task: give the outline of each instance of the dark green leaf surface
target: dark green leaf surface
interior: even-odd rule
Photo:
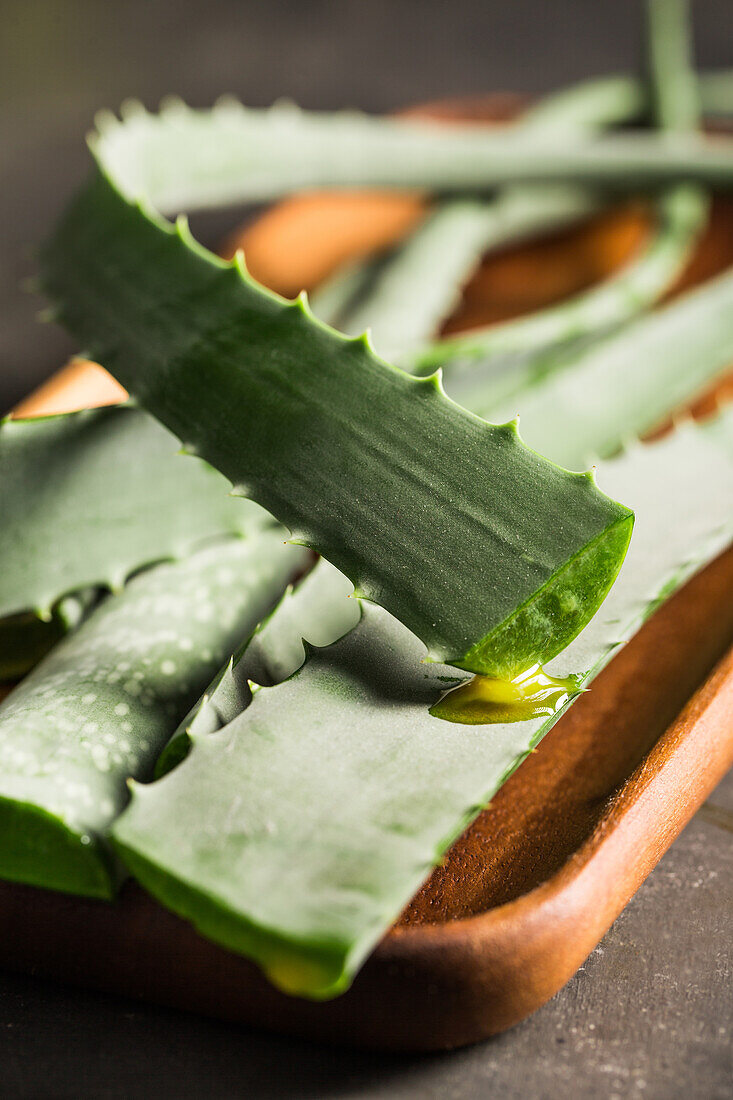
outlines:
[[[415,379],[377,359],[363,340],[347,340],[312,318],[302,302],[288,303],[260,289],[236,264],[226,265],[197,246],[179,224],[178,232],[125,201],[100,173],[71,207],[44,257],[45,280],[66,324],[146,407],[182,439],[186,447],[225,473],[239,493],[257,501],[290,529],[295,539],[316,549],[354,582],[359,594],[387,608],[427,643],[430,658],[505,677],[559,652],[593,615],[612,583],[627,547],[633,520],[629,511],[600,494],[591,480],[558,469],[521,445],[513,425],[489,426],[445,399],[436,379]]]
[[[303,667],[285,684],[257,691],[249,707],[219,731],[194,735],[191,755],[165,778],[146,788],[135,784],[132,803],[113,828],[117,847],[128,867],[150,892],[212,939],[255,960],[277,986],[289,992],[319,998],[339,994],[445,850],[552,725],[556,719],[487,726],[456,726],[429,715],[428,708],[459,675],[454,669],[424,666],[422,644],[383,610],[366,606],[360,623],[336,645],[312,652]],[[689,424],[659,443],[643,446],[600,468],[599,476],[612,491],[634,502],[638,528],[621,576],[599,614],[547,671],[559,677],[582,670],[586,684],[660,603],[731,540],[733,512],[733,412],[703,431]]]
[[[134,577],[119,596],[110,596],[9,695],[0,708],[0,877],[65,891],[109,898],[118,880],[120,872],[106,841],[107,828],[126,803],[128,777],[150,778],[159,753],[178,722],[243,635],[250,633],[309,559],[305,550],[283,544],[283,533],[276,529],[245,540],[231,539],[202,550],[179,563],[159,565]]]
[[[131,572],[155,561],[181,557],[208,538],[251,533],[275,522],[252,502],[229,499],[225,479],[203,463],[181,460],[178,441],[154,419],[139,409],[128,405],[28,420],[6,419],[0,427],[0,617],[30,611],[47,618],[62,595],[92,586],[115,590],[121,587]]]

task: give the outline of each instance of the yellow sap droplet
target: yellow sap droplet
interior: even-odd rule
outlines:
[[[334,974],[318,962],[300,958],[295,955],[284,954],[280,957],[273,957],[264,967],[265,972],[272,983],[285,993],[298,996],[316,996],[334,982]]]
[[[478,675],[445,692],[430,710],[430,715],[452,722],[466,724],[501,724],[552,716],[574,695],[580,690],[574,677],[559,679],[546,674],[540,665],[535,665],[511,680],[501,680]]]

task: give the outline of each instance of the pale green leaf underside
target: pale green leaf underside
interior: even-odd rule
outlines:
[[[540,720],[501,726],[455,726],[428,715],[428,707],[458,674],[454,669],[425,666],[423,645],[384,611],[366,605],[361,621],[344,639],[328,649],[313,651],[300,671],[284,684],[256,692],[250,707],[218,732],[197,735],[190,757],[163,779],[148,787],[135,786],[132,804],[114,827],[115,841],[128,867],[158,899],[192,921],[204,935],[256,960],[275,984],[290,992],[318,998],[335,995],[348,985],[355,971],[445,850],[554,722]],[[556,676],[584,670],[586,684],[661,601],[730,541],[733,512],[733,412],[706,429],[687,425],[657,444],[643,446],[601,467],[601,476],[612,491],[634,502],[638,527],[622,573],[600,612],[550,668]]]
[[[531,371],[546,362],[549,349],[559,349],[558,357],[572,358],[574,345],[587,338],[606,335],[654,305],[680,274],[689,258],[707,219],[708,205],[706,197],[698,188],[683,185],[669,190],[655,200],[650,236],[630,261],[605,281],[563,302],[526,316],[442,339],[417,350],[409,350],[399,358],[400,365],[414,373],[426,373],[441,366],[445,368],[447,380],[458,370],[484,363],[499,375],[498,385],[518,389]],[[501,377],[502,359],[510,375]]]

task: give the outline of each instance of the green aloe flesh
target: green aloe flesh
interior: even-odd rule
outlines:
[[[186,448],[223,472],[240,494],[254,499],[291,530],[294,539],[314,548],[353,581],[359,594],[387,608],[427,643],[430,658],[505,678],[562,650],[596,611],[616,576],[631,536],[632,513],[600,494],[591,479],[561,471],[521,445],[514,425],[490,426],[446,400],[436,378],[415,379],[377,359],[365,341],[346,339],[312,318],[302,300],[289,304],[253,284],[237,262],[227,265],[196,245],[179,222],[176,230],[124,200],[100,173],[69,210],[44,257],[45,281],[65,323],[148,409],[182,440]]]
[[[358,600],[352,599],[353,585],[323,558],[316,565],[295,587],[289,589],[271,614],[232,657],[178,727],[157,762],[156,776],[160,776],[176,765],[187,754],[191,736],[213,732],[235,718],[250,703],[253,687],[274,685],[288,679],[306,660],[307,647],[330,645],[354,627],[360,618],[361,608]]]
[[[223,477],[203,463],[180,460],[177,440],[147,413],[128,405],[30,420],[6,419],[0,426],[0,558],[0,679],[24,672],[34,656],[43,652],[80,615],[71,613],[69,600],[58,606],[64,595],[92,588],[118,590],[131,573],[152,562],[184,556],[208,538],[250,533],[274,523],[254,502],[231,500]]]
[[[133,785],[132,803],[113,828],[114,843],[126,865],[147,890],[209,938],[256,961],[275,984],[287,992],[314,998],[332,997],[345,989],[364,959],[442,855],[558,718],[491,726],[456,726],[431,716],[428,708],[461,673],[423,664],[424,646],[384,610],[366,605],[359,624],[334,646],[310,652],[308,661],[285,684],[256,691],[248,708],[218,731],[194,734],[191,755],[163,779],[149,786]],[[621,575],[601,611],[547,671],[558,677],[582,670],[581,683],[586,685],[659,604],[730,541],[733,498],[733,415],[730,411],[708,429],[687,424],[659,443],[642,446],[602,466],[599,475],[612,491],[632,501],[638,516],[634,540]]]
[[[109,826],[128,800],[128,778],[150,779],[159,753],[179,721],[244,634],[251,632],[310,558],[306,551],[284,544],[282,531],[276,529],[244,539],[231,539],[206,548],[177,563],[159,565],[135,576],[119,596],[110,596],[9,695],[0,708],[0,877],[75,894],[111,898],[120,877],[120,868],[106,841]]]

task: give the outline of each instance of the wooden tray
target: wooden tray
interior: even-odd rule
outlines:
[[[439,1049],[470,1043],[514,1025],[546,1001],[571,977],[733,761],[733,651],[724,655],[733,637],[733,554],[732,550],[712,564],[654,616],[559,723],[456,844],[370,958],[347,995],[320,1005],[278,994],[249,962],[210,944],[130,882],[114,906],[10,884],[0,884],[0,965],[225,1018],[328,1040],[392,1049]],[[304,196],[280,204],[229,244],[244,243],[253,274],[288,294],[323,277],[345,258],[393,240],[421,214],[419,198],[374,195]],[[627,256],[646,230],[643,209],[634,205],[579,229],[490,259],[471,282],[449,328],[510,316],[545,304],[603,277]],[[121,390],[99,367],[79,363],[67,368],[16,411],[29,414],[119,400]],[[716,202],[711,228],[680,285],[689,285],[733,261],[733,201]],[[440,106],[445,117],[501,118],[516,108],[512,96]],[[710,394],[698,407],[707,410],[717,395]]]

